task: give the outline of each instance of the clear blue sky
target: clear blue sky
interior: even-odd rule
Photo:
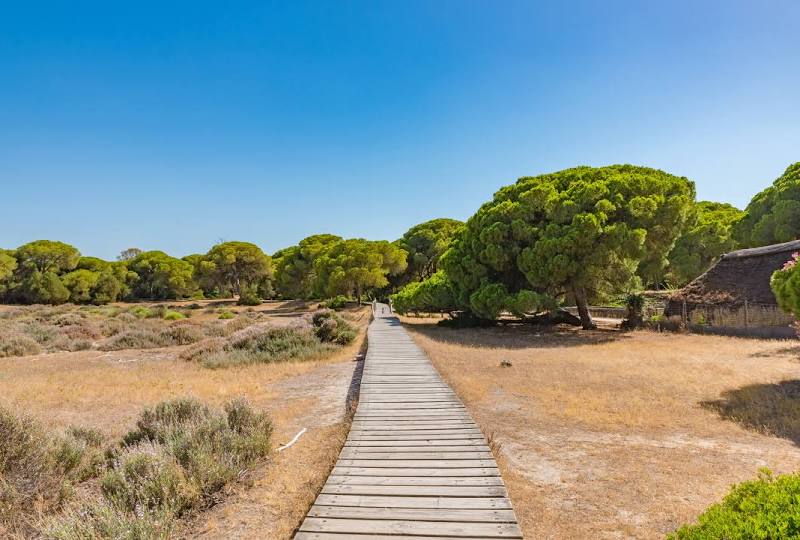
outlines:
[[[800,156],[800,1],[716,0],[541,2],[480,1],[248,2],[36,2],[5,2],[0,25],[0,244],[8,248],[38,238],[60,239],[76,245],[83,253],[111,258],[124,248],[162,249],[177,256],[205,251],[219,239],[253,241],[270,252],[318,232],[394,240],[415,223],[436,217],[466,218],[499,187],[518,178],[581,164],[600,165],[624,162],[656,167],[696,180],[699,197],[743,205]]]

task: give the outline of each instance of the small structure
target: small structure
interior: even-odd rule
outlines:
[[[794,331],[790,326],[794,321],[792,316],[781,311],[770,287],[770,278],[775,271],[781,268],[791,258],[793,253],[800,251],[800,239],[789,242],[756,248],[744,249],[725,254],[707,271],[670,297],[664,314],[673,318],[681,317],[683,322],[695,329],[714,331],[718,333],[767,337],[794,337]]]

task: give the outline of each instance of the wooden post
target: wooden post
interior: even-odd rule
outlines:
[[[749,324],[749,316],[748,301],[746,297],[744,300],[744,324],[745,328],[747,328]]]
[[[687,304],[685,299],[683,299],[682,302],[682,321],[685,326],[688,326],[688,315]]]

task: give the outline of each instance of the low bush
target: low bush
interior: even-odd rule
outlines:
[[[164,347],[171,344],[171,340],[160,331],[152,328],[137,328],[130,330],[124,331],[114,336],[101,345],[99,349],[107,351],[130,349],[142,349]]]
[[[325,308],[329,309],[338,310],[342,309],[346,307],[349,301],[347,297],[342,295],[339,295],[328,299],[324,301],[319,304],[321,308]]]
[[[225,403],[224,412],[215,411],[193,398],[180,398],[159,404],[141,413],[136,429],[126,435],[121,446],[111,453],[111,465],[101,480],[103,499],[49,523],[45,534],[57,538],[126,538],[135,539],[168,538],[174,527],[174,520],[188,510],[206,506],[212,502],[212,497],[229,482],[236,479],[269,453],[272,424],[266,414],[254,411],[246,401],[240,399]]]
[[[154,315],[153,311],[149,308],[145,306],[135,306],[129,310],[129,313],[140,319],[153,317]]]
[[[715,539],[738,540],[762,540],[800,538],[800,473],[775,477],[765,469],[760,472],[758,479],[735,485],[723,501],[708,508],[698,519],[697,524],[685,526],[668,536],[668,540],[708,540]]]
[[[103,462],[101,447],[102,439],[85,436],[89,431],[74,428],[63,436],[55,436],[48,433],[32,419],[0,406],[0,499],[0,531],[5,530],[23,537],[32,537],[42,515],[59,510],[72,493],[74,484],[96,476]]]
[[[35,340],[27,336],[19,334],[11,334],[9,335],[2,335],[2,339],[0,339],[0,357],[26,356],[41,353],[41,348]]]
[[[345,345],[351,343],[357,335],[357,330],[349,323],[333,311],[329,310],[324,310],[313,313],[312,320],[315,334],[322,342],[333,343],[341,345]]]
[[[162,319],[170,321],[174,321],[184,319],[187,317],[182,313],[177,311],[169,310],[164,313]]]
[[[225,310],[220,313],[218,318],[222,320],[233,319],[237,316],[234,312],[227,310]]]
[[[220,337],[215,337],[201,341],[189,347],[181,353],[181,358],[185,360],[194,361],[199,361],[211,355],[219,353],[223,351],[226,341]]]
[[[171,325],[167,328],[162,330],[161,333],[172,345],[185,345],[195,343],[204,339],[206,334],[197,326],[190,324],[178,324],[180,323]]]
[[[238,305],[251,306],[256,306],[261,304],[261,298],[256,287],[248,287],[242,289],[237,302]]]
[[[323,343],[308,329],[254,326],[236,333],[227,341],[220,352],[200,356],[199,360],[204,366],[213,368],[260,363],[268,363],[302,359],[311,359],[335,350],[332,344]]]

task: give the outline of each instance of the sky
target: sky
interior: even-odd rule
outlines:
[[[205,251],[221,240],[251,241],[270,253],[315,233],[394,240],[414,224],[437,217],[467,218],[499,188],[519,178],[581,165],[628,163],[654,167],[695,180],[699,199],[723,201],[742,207],[800,157],[800,7],[798,0],[552,1],[469,0],[185,2],[33,1],[4,3],[0,22],[0,247],[11,248],[39,238],[68,241],[86,254],[112,259],[124,248],[160,249],[176,256]]]

